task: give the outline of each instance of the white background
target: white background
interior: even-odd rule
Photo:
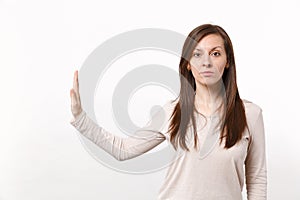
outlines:
[[[186,35],[197,26],[204,23],[214,23],[222,26],[230,36],[234,46],[237,68],[237,79],[241,97],[252,101],[263,108],[267,145],[268,185],[268,199],[275,200],[300,200],[300,166],[299,95],[299,29],[299,3],[295,1],[183,1],[179,3],[167,0],[136,1],[73,1],[69,0],[53,1],[34,1],[0,0],[0,90],[1,94],[0,115],[1,128],[0,137],[0,200],[48,200],[59,199],[63,200],[136,199],[154,199],[165,174],[164,170],[152,174],[138,175],[120,173],[103,166],[88,153],[82,144],[75,129],[69,123],[71,116],[69,91],[72,86],[73,74],[96,47],[111,37],[123,32],[139,28],[160,28],[172,30]],[[152,54],[156,64],[170,64],[174,62],[176,66],[169,66],[177,70],[178,66],[178,58],[171,56],[167,63],[160,59],[164,56]],[[153,93],[153,102],[161,98],[162,92],[167,100],[170,96],[170,92],[158,87],[160,93]],[[144,56],[149,54],[144,54],[132,60],[134,65],[145,64]],[[99,105],[95,105],[97,115],[99,122],[104,119]],[[113,132],[113,123],[103,121],[102,125]],[[136,95],[136,101],[143,101],[143,91]],[[108,95],[105,91],[96,95],[96,100]],[[116,82],[120,77],[111,75],[110,78]],[[148,110],[143,108],[145,116],[149,115]],[[129,57],[124,68],[130,66]],[[134,108],[132,107],[130,115],[134,116]],[[116,63],[115,67],[122,67]]]

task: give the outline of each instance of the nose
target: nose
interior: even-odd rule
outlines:
[[[205,67],[211,67],[211,63],[210,56],[209,55],[205,55],[203,61],[202,66]]]

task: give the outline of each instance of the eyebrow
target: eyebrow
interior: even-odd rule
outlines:
[[[222,50],[222,47],[221,46],[217,46],[213,48],[209,51],[215,50],[217,48],[221,48]],[[194,49],[200,51],[202,50],[200,49]]]

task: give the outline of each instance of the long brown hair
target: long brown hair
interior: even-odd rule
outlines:
[[[227,63],[229,67],[224,69],[222,79],[224,86],[225,95],[224,110],[225,111],[221,120],[221,124],[220,145],[225,137],[226,138],[225,147],[223,147],[228,149],[236,144],[242,138],[242,134],[246,127],[249,129],[247,124],[244,105],[239,95],[236,80],[236,70],[233,47],[230,38],[223,28],[219,26],[210,24],[204,24],[197,27],[190,32],[183,46],[182,53],[179,65],[180,85],[180,94],[173,102],[179,99],[175,106],[171,116],[171,120],[169,128],[170,134],[170,140],[174,148],[178,149],[178,143],[183,148],[189,151],[189,149],[186,144],[186,134],[189,122],[192,121],[194,136],[194,147],[197,148],[197,139],[196,126],[194,114],[194,106],[196,86],[195,80],[191,71],[187,69],[192,53],[197,44],[201,39],[210,34],[216,34],[222,37],[223,40],[227,58]]]

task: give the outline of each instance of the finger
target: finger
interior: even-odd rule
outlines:
[[[74,72],[73,81],[73,88],[75,91],[76,85],[76,71]]]
[[[78,97],[79,95],[79,82],[78,78],[79,80],[78,76],[79,78],[78,73],[78,69],[76,72],[76,83],[77,91],[76,89],[77,93]]]
[[[74,92],[75,90],[75,93],[79,94],[79,90],[78,75],[78,71],[76,70],[74,74],[73,86]]]
[[[75,97],[76,99],[74,91],[72,88],[70,91],[71,103],[72,107],[74,105],[76,100],[75,101]]]
[[[75,93],[73,89],[72,91],[71,104],[73,109],[79,109],[81,107],[81,103],[79,98],[76,93],[76,91]]]
[[[79,89],[79,83],[78,76],[79,78],[78,73],[78,69],[76,74],[77,82],[76,80],[77,86],[77,88],[76,97],[79,104],[81,104],[80,96]]]

